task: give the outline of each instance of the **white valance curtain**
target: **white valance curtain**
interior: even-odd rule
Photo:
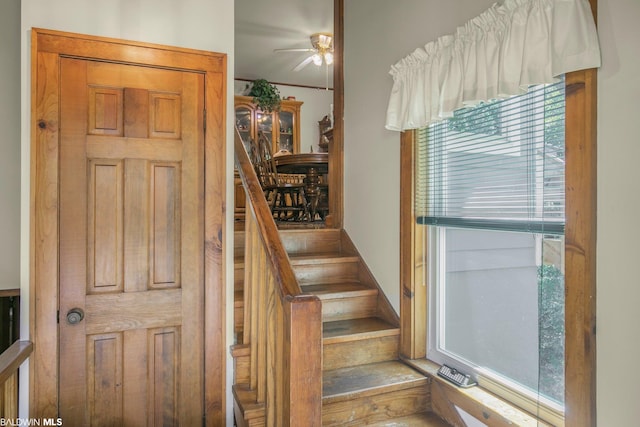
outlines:
[[[601,63],[599,45],[593,17],[588,0],[506,0],[501,4],[497,3],[477,17],[458,28],[455,34],[442,36],[418,49],[392,66],[390,73],[394,80],[387,111],[386,129],[401,131],[423,127],[432,122],[451,117],[454,110],[484,101],[525,93],[529,85],[554,82],[557,76],[576,70],[599,67]]]

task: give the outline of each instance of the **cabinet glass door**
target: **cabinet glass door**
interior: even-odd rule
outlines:
[[[279,111],[279,131],[278,150],[286,150],[293,153],[294,149],[293,138],[294,120],[294,116],[292,112],[284,111]]]
[[[273,113],[265,113],[257,110],[256,115],[256,119],[257,131],[263,133],[268,140],[271,146],[273,146]]]
[[[236,110],[236,126],[240,133],[240,137],[244,143],[244,146],[247,152],[251,152],[249,148],[249,141],[251,138],[251,110],[247,108],[243,107],[237,107]]]
[[[236,119],[236,126],[238,129],[243,142],[247,143],[251,137],[251,123],[252,125],[251,115],[252,111],[250,109],[243,107],[239,107],[235,109]]]

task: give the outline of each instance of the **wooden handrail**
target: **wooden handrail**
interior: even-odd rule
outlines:
[[[283,286],[279,289],[281,298],[288,298],[303,295],[296,279],[286,251],[281,243],[278,231],[253,166],[250,161],[238,130],[236,128],[235,137],[235,152],[236,166],[251,205],[254,210],[259,233],[265,244],[268,256],[278,283]]]
[[[6,350],[0,355],[0,384],[4,383],[19,367],[30,355],[33,350],[33,344],[29,341],[16,341]]]
[[[244,385],[252,392],[254,402],[264,409],[264,426],[306,426],[313,427],[321,425],[322,390],[322,305],[317,296],[303,294],[294,272],[255,172],[240,136],[236,128],[235,141],[236,166],[246,193],[244,280],[244,312],[243,343],[249,350],[249,383]],[[239,425],[248,425],[240,421]]]
[[[20,289],[18,288],[14,288],[16,289],[0,289],[0,297],[15,297],[20,296]]]
[[[33,344],[29,341],[17,341],[0,355],[0,419],[13,419],[17,417],[18,405],[18,384],[17,377],[18,369],[23,362],[29,357],[33,350]]]

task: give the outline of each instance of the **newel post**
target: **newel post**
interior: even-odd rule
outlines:
[[[285,392],[290,407],[285,408],[283,415],[288,426],[321,426],[322,418],[322,308],[320,300],[315,296],[301,296],[292,298],[287,298],[284,305],[284,317],[290,319],[285,332],[284,361],[285,371],[289,378],[284,381],[285,387],[290,387]]]

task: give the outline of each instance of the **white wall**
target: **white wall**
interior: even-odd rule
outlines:
[[[30,88],[30,28],[35,27],[140,41],[227,53],[227,129],[232,130],[233,94],[234,0],[112,0],[108,1],[88,0],[29,0],[22,2],[21,30],[22,74],[21,94],[22,98],[21,133],[22,149],[21,218],[21,254],[22,328],[23,338],[28,338],[29,250],[29,151],[30,137],[29,132],[30,110],[29,100]],[[233,181],[232,177],[233,133],[228,131],[226,159],[229,176],[227,183],[227,200],[232,200]],[[227,314],[227,336],[232,339],[233,309],[228,309]],[[233,272],[232,244],[227,244],[227,271]],[[227,236],[232,236],[233,217],[232,209],[227,214]],[[231,395],[227,395],[228,425],[232,425]],[[27,382],[21,381],[22,402],[27,402]],[[229,291],[227,295],[227,307],[232,307],[233,292]],[[233,287],[233,276],[229,273],[227,282]],[[21,416],[27,416],[26,408],[21,408]],[[229,357],[227,372],[231,372],[231,365]],[[227,380],[229,385],[232,377],[228,375]],[[227,242],[234,242],[232,237]]]
[[[282,98],[283,97],[294,96],[297,101],[302,101],[300,121],[301,130],[300,133],[300,152],[310,152],[312,144],[314,153],[318,151],[319,133],[318,123],[325,115],[329,115],[333,101],[333,89],[328,90],[285,85],[276,85]],[[246,86],[250,82],[237,80],[235,82],[235,94],[241,95],[245,93]]]
[[[640,278],[638,269],[640,229],[636,223],[640,209],[640,170],[638,163],[640,156],[640,140],[638,128],[640,91],[640,2],[636,0],[600,0],[598,7],[598,21],[603,63],[598,75],[598,170],[597,293],[597,345],[598,421],[600,426],[637,426],[640,422],[640,393],[637,388],[640,383],[640,371],[637,367],[640,359],[640,338],[637,333],[640,322]],[[631,367],[626,375],[620,376],[620,367]]]
[[[488,8],[495,0],[459,0],[455,2],[444,0],[345,0],[345,138],[344,142],[345,164],[345,227],[393,305],[399,312],[399,182],[400,172],[399,133],[384,130],[387,103],[393,80],[389,73],[390,66],[414,50],[441,35],[452,33],[457,26]]]
[[[636,223],[640,205],[640,167],[640,140],[636,126],[640,112],[640,59],[638,45],[640,38],[640,2],[636,0],[600,0],[598,16],[603,65],[598,74],[598,191],[597,300],[597,402],[598,424],[604,427],[636,426],[640,417],[638,398],[640,347],[637,330],[640,319],[640,282],[638,271],[640,228]],[[400,0],[393,2],[382,0],[348,0],[345,4],[345,227],[397,309],[399,304],[399,220],[399,134],[384,130],[386,107],[392,82],[388,72],[391,65],[420,46],[440,35],[452,33],[457,26],[489,7],[494,0]]]
[[[2,96],[0,103],[0,154],[0,289],[15,289],[20,287],[20,227],[20,114],[20,88],[18,83],[20,79],[20,45],[18,41],[20,36],[20,0],[6,0],[0,3],[0,63],[0,92]]]

